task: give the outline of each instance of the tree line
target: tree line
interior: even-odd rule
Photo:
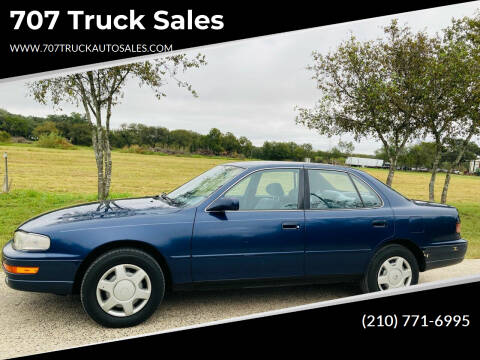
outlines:
[[[53,132],[56,132],[63,137],[69,140],[72,144],[79,145],[91,146],[92,142],[91,135],[91,129],[89,123],[86,121],[85,116],[74,112],[69,115],[65,114],[59,115],[55,114],[44,117],[34,116],[25,116],[18,114],[13,114],[3,109],[0,109],[0,131],[5,133],[5,139],[12,137],[21,137],[33,141],[38,140],[39,136]]]
[[[328,150],[313,150],[312,144],[298,144],[294,142],[285,142],[265,141],[262,146],[254,146],[246,136],[237,137],[231,132],[222,133],[219,129],[213,128],[206,134],[184,129],[169,130],[168,128],[159,126],[148,126],[140,123],[123,124],[117,129],[112,129],[109,135],[109,141],[113,148],[129,150],[133,152],[161,152],[173,154],[194,154],[249,158],[265,160],[281,160],[303,161],[308,157],[314,162],[344,165],[348,156],[373,157],[389,162],[389,157],[383,148],[377,150],[374,155],[354,154],[355,149],[352,142],[342,141]],[[26,116],[10,113],[0,108],[0,131],[9,134],[4,140],[11,136],[24,138],[32,141],[36,141],[43,136],[57,134],[69,141],[72,145],[92,146],[91,131],[91,126],[84,115],[77,113],[48,115],[44,117]],[[435,161],[435,142],[424,142],[408,145],[399,156],[397,162],[397,168],[406,169],[426,169],[431,170]],[[468,170],[468,162],[480,156],[480,147],[471,141],[462,155],[461,166],[456,169],[464,171]],[[457,143],[450,149],[444,148],[439,163],[439,168],[448,169],[459,155],[460,147]],[[455,139],[456,143],[463,139]]]
[[[434,165],[435,161],[436,146],[435,142],[422,141],[422,142],[411,144],[405,147],[404,151],[398,155],[397,168],[404,170],[431,171]],[[438,163],[438,170],[444,172],[451,168],[452,165],[456,163],[456,160],[460,155],[461,159],[457,167],[452,168],[454,172],[470,172],[469,166],[470,162],[480,156],[480,148],[475,142],[469,142],[461,155],[460,144],[454,145],[451,150],[442,149],[442,155]],[[388,154],[386,154],[384,148],[379,148],[375,153],[375,157],[388,162],[389,160]],[[464,140],[455,138],[453,141],[460,143]]]
[[[206,135],[194,131],[182,129],[170,130],[166,127],[156,126],[149,126],[139,123],[123,124],[118,128],[111,129],[109,133],[109,143],[112,148],[130,150],[137,152],[162,152],[174,154],[183,153],[223,156],[269,160],[281,160],[304,161],[306,157],[316,162],[343,164],[346,158],[354,152],[353,143],[340,141],[338,145],[326,151],[314,150],[311,144],[298,144],[294,142],[287,142],[265,141],[262,146],[254,146],[251,140],[244,136],[237,137],[231,132],[223,132],[216,128],[212,128]],[[14,137],[21,137],[31,141],[38,141],[41,137],[55,134],[66,139],[74,145],[92,146],[92,126],[84,115],[78,113],[49,115],[45,117],[19,115],[0,109],[0,130]],[[371,155],[360,155],[371,157]]]
[[[420,139],[432,140],[434,144],[429,189],[429,200],[434,201],[434,191],[437,169],[446,153],[456,153],[457,157],[450,162],[442,191],[441,202],[446,202],[451,173],[459,166],[470,143],[480,132],[480,12],[471,18],[453,19],[452,24],[433,36],[424,31],[414,32],[407,26],[400,26],[396,19],[384,28],[384,37],[375,40],[361,41],[353,36],[328,53],[313,52],[313,63],[307,67],[313,74],[317,89],[322,93],[318,101],[312,108],[297,107],[297,122],[328,136],[350,133],[357,139],[372,139],[382,143],[384,153],[390,164],[387,184],[391,186],[398,163],[408,143]]]

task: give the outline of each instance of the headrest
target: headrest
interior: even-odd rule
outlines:
[[[269,194],[275,197],[279,197],[284,196],[284,191],[280,183],[272,183],[268,185],[267,184],[266,190],[268,193]]]

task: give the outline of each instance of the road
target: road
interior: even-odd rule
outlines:
[[[163,330],[218,320],[255,313],[327,300],[359,294],[358,287],[351,284],[294,286],[290,287],[184,292],[168,294],[163,303],[152,317],[144,323],[136,327],[124,329],[109,329],[101,327],[89,319],[83,310],[78,296],[59,296],[50,294],[32,293],[16,291],[7,287],[4,281],[5,274],[0,272],[0,357],[5,358],[61,349]],[[480,274],[480,260],[469,259],[457,265],[445,268],[432,270],[421,274],[420,283],[476,274]]]

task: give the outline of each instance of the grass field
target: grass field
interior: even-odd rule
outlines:
[[[11,194],[0,194],[0,246],[9,240],[13,231],[20,223],[33,216],[48,210],[77,203],[96,200],[96,169],[93,151],[87,148],[78,148],[74,150],[61,150],[40,148],[30,145],[0,145],[0,152],[8,151],[10,177],[13,181]],[[218,164],[232,161],[226,158],[186,157],[132,154],[114,151],[112,155],[113,162],[112,187],[112,197],[120,197],[150,195],[172,190],[186,181],[204,171]],[[462,235],[470,241],[467,256],[471,258],[480,258],[480,177],[454,175],[451,182],[448,199],[448,203],[458,208],[462,219]],[[429,173],[396,172],[393,187],[409,198],[428,200]],[[387,171],[378,169],[365,170],[384,182],[387,176]],[[439,199],[445,174],[439,174],[436,198]],[[0,167],[1,177],[4,173],[3,162]]]

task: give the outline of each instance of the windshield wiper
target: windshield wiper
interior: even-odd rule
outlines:
[[[154,197],[154,198],[158,199],[160,198],[164,200],[169,204],[175,206],[179,205],[178,204],[175,200],[170,198],[164,191],[163,193]]]

